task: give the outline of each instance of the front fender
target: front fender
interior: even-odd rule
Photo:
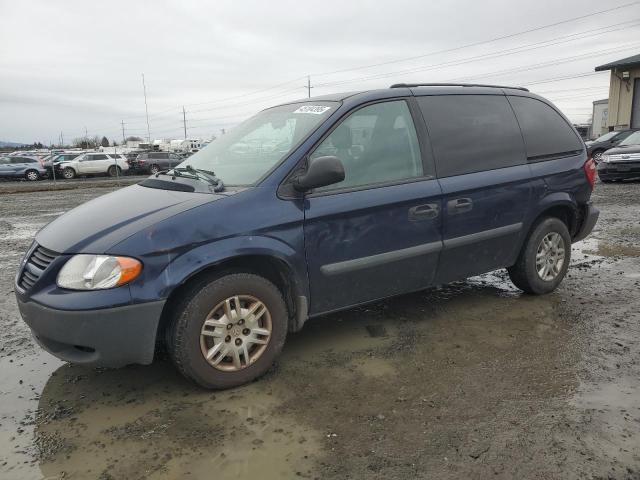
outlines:
[[[281,240],[272,237],[259,235],[247,235],[227,238],[200,245],[175,257],[170,253],[159,253],[155,260],[145,262],[145,275],[141,282],[135,282],[131,284],[131,293],[133,303],[150,301],[167,298],[173,290],[204,270],[228,260],[236,259],[241,257],[259,255],[274,258],[284,263],[292,274],[291,282],[296,291],[300,295],[308,296],[308,285],[305,258],[300,252]]]

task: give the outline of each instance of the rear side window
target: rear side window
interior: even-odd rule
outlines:
[[[533,98],[514,96],[510,96],[509,99],[515,112],[522,131],[526,146],[527,158],[531,161],[539,161],[556,157],[578,153],[583,150],[583,143],[572,128],[558,112],[544,102]]]
[[[492,95],[444,95],[419,97],[418,101],[427,125],[435,157],[436,170],[439,177],[447,177],[526,164],[522,137],[513,112],[505,96]]]

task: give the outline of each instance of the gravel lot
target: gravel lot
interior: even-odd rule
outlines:
[[[19,260],[39,228],[68,209],[117,187],[87,183],[74,191],[0,192],[0,453],[0,479],[100,479],[245,478],[278,479],[294,477],[328,479],[591,478],[640,479],[640,183],[597,185],[593,199],[601,210],[601,219],[592,237],[574,246],[570,274],[556,292],[542,298],[523,295],[499,272],[310,321],[301,333],[289,336],[282,358],[266,377],[247,386],[224,392],[201,391],[182,379],[167,362],[115,370],[94,370],[64,364],[36,347],[19,317],[13,293],[13,279]]]

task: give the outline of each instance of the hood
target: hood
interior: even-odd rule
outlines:
[[[71,210],[50,223],[37,233],[36,242],[44,247],[59,253],[103,253],[116,244],[143,229],[177,214],[201,205],[221,199],[228,195],[172,191],[133,185],[97,198]]]
[[[610,155],[627,154],[636,153],[640,153],[640,145],[630,145],[626,146],[620,146],[606,150],[603,154]]]

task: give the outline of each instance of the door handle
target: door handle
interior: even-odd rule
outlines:
[[[473,201],[469,198],[459,198],[457,199],[451,200],[447,202],[447,207],[448,213],[453,215],[463,213],[472,210],[473,206]]]
[[[426,204],[415,206],[409,209],[409,221],[417,221],[436,218],[439,214],[439,205],[436,203],[429,203],[431,204]]]

